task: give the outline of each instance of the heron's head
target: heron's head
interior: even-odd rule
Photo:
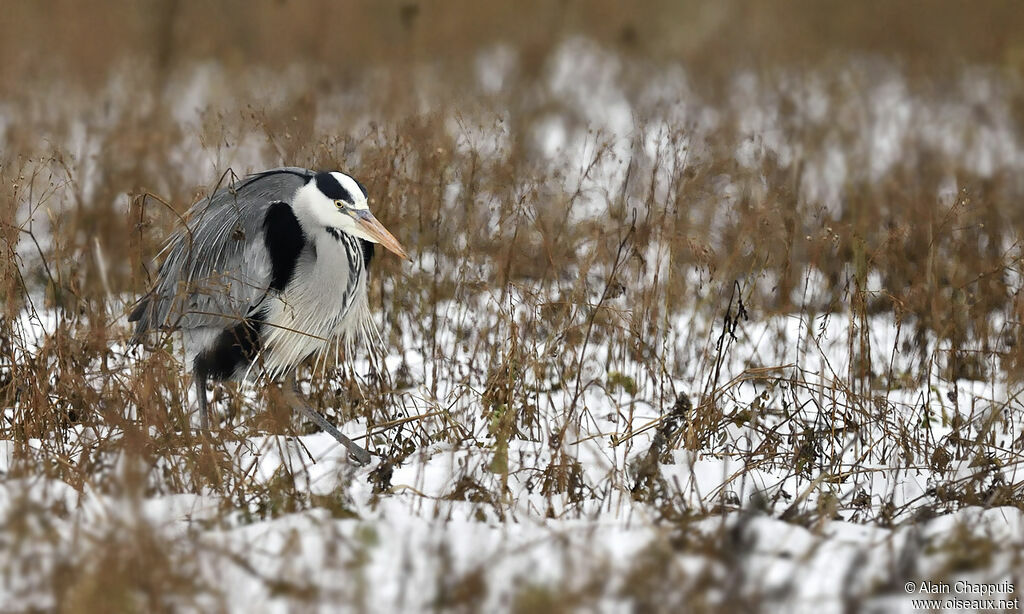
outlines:
[[[379,244],[403,258],[407,258],[407,254],[397,239],[373,216],[368,207],[366,190],[358,181],[341,172],[322,172],[317,174],[298,190],[294,198],[293,207],[314,218],[315,222],[329,228],[337,229],[356,237]]]

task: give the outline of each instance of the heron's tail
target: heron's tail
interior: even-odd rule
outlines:
[[[140,299],[138,303],[131,312],[128,317],[128,321],[136,323],[134,332],[130,342],[133,345],[139,345],[151,327],[151,320],[152,316],[151,303],[152,295],[148,294]]]

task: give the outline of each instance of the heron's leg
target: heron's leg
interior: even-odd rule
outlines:
[[[196,389],[200,410],[200,415],[201,431],[206,434],[209,430],[209,426],[208,409],[206,393],[206,374],[198,370],[194,375]]]
[[[286,400],[293,409],[305,415],[334,437],[337,441],[347,448],[351,456],[361,465],[367,465],[371,460],[371,456],[366,450],[347,437],[331,424],[315,409],[308,403],[299,390],[298,384],[293,374],[288,376],[282,389]]]

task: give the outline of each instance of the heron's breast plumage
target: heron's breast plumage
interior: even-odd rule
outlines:
[[[358,239],[347,235],[319,231],[310,237],[297,259],[290,280],[280,292],[273,292],[267,297],[263,319],[263,339],[260,366],[273,376],[280,375],[312,354],[324,351],[338,339],[358,333],[362,318],[368,317],[365,259]]]

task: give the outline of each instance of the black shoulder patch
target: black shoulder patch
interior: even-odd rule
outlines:
[[[305,243],[305,237],[301,227],[290,205],[282,202],[275,202],[268,208],[264,222],[264,241],[270,257],[272,269],[270,287],[281,292],[290,280],[294,272],[297,260]]]
[[[351,195],[337,180],[330,172],[320,172],[315,175],[315,179],[317,187],[324,195],[333,200],[341,200],[350,203],[354,202]]]
[[[374,243],[361,239],[359,239],[364,259],[364,266],[367,271],[369,270],[370,264],[374,256]]]

